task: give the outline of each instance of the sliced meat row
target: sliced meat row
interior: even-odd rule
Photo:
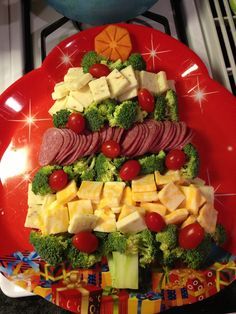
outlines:
[[[79,135],[69,129],[49,128],[44,134],[39,154],[39,165],[44,166],[49,164],[68,165],[74,163],[77,159],[94,154],[98,151],[103,143],[109,140],[113,140],[120,144],[121,148],[121,155],[129,157],[136,157],[148,153],[157,153],[161,150],[166,150],[166,151],[177,148],[181,149],[192,140],[193,134],[192,130],[188,128],[184,122],[172,122],[168,121],[162,122],[158,122],[152,119],[144,121],[146,122],[134,125],[130,130],[126,131],[123,129],[115,127],[105,127],[98,132],[90,133]]]

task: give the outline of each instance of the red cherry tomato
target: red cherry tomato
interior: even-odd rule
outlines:
[[[120,178],[125,181],[131,180],[135,178],[139,173],[141,169],[141,167],[140,163],[136,160],[130,160],[126,162],[122,165],[122,166],[119,172]]]
[[[76,133],[79,134],[83,132],[85,128],[85,118],[79,113],[73,113],[71,114],[70,115],[67,123],[67,127],[72,130]]]
[[[106,65],[102,64],[101,64],[97,63],[99,64],[94,64],[89,68],[89,72],[92,76],[96,78],[100,78],[100,77],[109,75],[110,71],[110,70]]]
[[[68,181],[68,177],[67,173],[66,173],[62,170],[55,170],[49,177],[49,185],[53,191],[59,191],[61,190],[67,185]]]
[[[138,101],[141,108],[147,112],[152,112],[154,111],[154,107],[155,103],[154,97],[147,89],[143,88],[138,91]]]
[[[107,157],[111,158],[115,158],[115,157],[119,156],[120,152],[120,145],[116,142],[112,140],[110,140],[105,142],[104,142],[101,149],[103,154]]]
[[[167,168],[173,170],[177,170],[181,168],[184,164],[186,160],[186,156],[184,152],[178,149],[173,149],[168,153],[166,157],[165,162]]]
[[[145,221],[147,226],[149,230],[156,232],[160,232],[166,225],[164,220],[162,216],[159,214],[155,212],[147,212],[145,216]]]
[[[180,247],[184,248],[185,249],[193,249],[195,248],[203,241],[205,233],[204,229],[203,229],[199,223],[192,223],[181,229],[180,228],[178,239]]]
[[[84,252],[89,254],[90,253],[95,252],[98,247],[99,243],[98,239],[94,234],[89,231],[82,231],[73,236],[72,241],[73,244],[79,251]]]

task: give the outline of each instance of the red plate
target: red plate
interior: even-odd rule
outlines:
[[[229,237],[227,248],[231,253],[236,254],[236,187],[235,183],[236,173],[236,102],[234,97],[224,88],[210,78],[203,62],[188,48],[176,40],[158,31],[141,26],[124,24],[130,33],[134,52],[141,52],[147,62],[149,71],[166,71],[168,78],[176,81],[176,88],[179,99],[179,107],[181,119],[197,132],[194,141],[199,150],[201,159],[201,170],[200,177],[215,188],[216,194],[215,205],[219,213],[219,219],[227,229]],[[85,52],[94,49],[94,38],[104,27],[97,27],[79,33],[65,40],[52,50],[40,68],[31,72],[23,77],[5,91],[0,98],[0,154],[2,158],[0,166],[1,183],[0,212],[0,258],[16,251],[31,251],[32,248],[28,241],[29,230],[23,227],[27,210],[27,185],[38,167],[38,154],[43,132],[52,125],[48,110],[53,104],[51,96],[55,83],[61,81],[69,67],[80,65],[81,58]]]

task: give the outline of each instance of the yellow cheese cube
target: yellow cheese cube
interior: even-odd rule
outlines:
[[[217,221],[217,217],[218,213],[214,208],[212,204],[206,203],[200,210],[199,215],[197,218],[197,220],[207,233],[214,233],[215,231]]]
[[[107,232],[115,232],[116,230],[116,217],[114,213],[109,208],[106,208],[102,209],[95,210],[94,214],[98,217],[98,218],[94,231]]]
[[[182,203],[185,198],[184,194],[183,194],[177,186],[172,182],[168,183],[170,184],[165,185],[163,189],[159,192],[159,198],[161,202],[169,211],[173,211]]]
[[[167,184],[171,182],[177,182],[181,181],[181,177],[180,172],[179,170],[173,171],[174,170],[170,170],[166,172],[165,175],[161,175],[159,171],[155,171],[155,176],[156,184],[159,185],[163,185]]]
[[[157,191],[147,192],[133,192],[132,190],[132,197],[133,201],[138,202],[148,202],[157,201],[158,199],[158,195]]]
[[[56,194],[47,194],[44,199],[44,201],[42,205],[43,209],[47,208],[49,205],[56,201]]]
[[[147,211],[150,212],[156,212],[160,214],[162,216],[164,216],[166,213],[166,209],[167,211],[166,207],[161,204],[157,203],[153,203],[143,202],[139,205]]]
[[[61,190],[56,193],[56,196],[58,203],[64,204],[67,203],[76,197],[77,189],[76,183],[73,179],[65,188]]]
[[[124,205],[124,204],[129,205],[135,205],[135,203],[132,198],[132,191],[130,187],[128,186],[127,185],[124,189],[123,194],[121,201],[121,204]]]
[[[71,220],[70,220],[68,228],[68,232],[72,234],[75,234],[82,231],[90,231],[94,229],[97,223],[98,219],[98,217],[92,214],[76,213],[78,214],[75,214]]]
[[[112,207],[111,210],[114,214],[120,214],[122,207],[118,206],[120,207]]]
[[[214,188],[211,186],[199,186],[199,188],[203,196],[207,201],[209,203],[213,204],[214,202]]]
[[[55,101],[51,108],[50,108],[48,112],[51,116],[57,112],[63,109],[66,109],[66,107],[68,96],[66,96],[62,98]]]
[[[125,205],[122,206],[120,214],[118,218],[118,221],[129,215],[134,212],[137,211],[141,214],[144,215],[145,213],[145,209],[141,207],[134,206],[125,204]]]
[[[74,201],[68,202],[68,207],[70,220],[73,216],[78,213],[83,214],[93,214],[93,209],[92,204],[90,200],[78,200]]]
[[[141,231],[147,228],[142,214],[137,211],[134,212],[120,220],[116,223],[117,227],[117,230],[121,231],[123,233],[136,233]]]
[[[32,183],[29,183],[28,186],[28,205],[29,207],[33,207],[35,205],[42,205],[45,199],[45,196],[38,195],[34,194],[34,192],[32,190]]]
[[[189,215],[191,216],[187,216],[189,217],[182,223],[181,228],[183,228],[189,225],[190,224],[195,223],[197,219],[194,215]]]
[[[30,228],[41,229],[42,225],[42,219],[41,215],[42,211],[42,205],[34,205],[33,207],[29,207],[28,210],[24,226],[28,228]]]
[[[187,209],[185,208],[180,208],[182,209],[177,209],[164,217],[165,219],[166,224],[178,224],[184,221],[188,217],[189,213]]]
[[[199,209],[206,201],[206,200],[202,195],[199,189],[195,186],[191,184],[190,186],[180,186],[181,191],[182,191],[185,196],[185,199],[181,205],[181,207],[187,208],[191,214],[195,215],[195,217],[198,213]]]
[[[69,222],[68,208],[65,206],[61,204],[56,203],[56,200],[53,205],[53,202],[45,211],[43,215],[43,226],[42,230],[43,234],[55,234],[65,232],[68,230]]]
[[[147,175],[141,176],[133,180],[132,181],[132,191],[135,192],[150,192],[155,191],[157,190],[155,181],[154,176],[154,174],[149,174]]]
[[[103,198],[105,198],[107,203],[107,206],[112,207],[118,207],[120,204],[123,193],[123,191],[125,187],[125,183],[123,182],[106,182],[104,185],[103,194]]]
[[[99,202],[101,197],[101,194],[103,186],[103,182],[86,181],[82,181],[79,190],[77,194],[80,199],[87,199],[95,202]]]

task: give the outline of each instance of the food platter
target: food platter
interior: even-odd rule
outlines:
[[[55,47],[45,60],[42,67],[31,72],[15,83],[0,96],[0,126],[1,130],[0,145],[0,153],[2,157],[0,168],[1,177],[0,222],[1,231],[0,250],[1,271],[5,276],[27,289],[52,301],[50,294],[50,287],[45,288],[45,282],[40,281],[37,275],[39,261],[36,254],[31,253],[33,248],[29,243],[29,230],[23,227],[27,210],[27,187],[38,167],[38,153],[44,131],[53,125],[47,110],[52,106],[51,94],[56,83],[61,81],[69,67],[78,66],[84,53],[94,49],[94,38],[104,27],[96,27],[77,34],[65,40]],[[166,71],[168,78],[176,82],[176,88],[179,99],[179,108],[181,120],[185,121],[196,133],[194,144],[198,147],[201,161],[200,177],[215,188],[215,206],[219,213],[219,221],[225,226],[228,236],[228,240],[225,247],[231,254],[236,254],[236,216],[234,208],[236,201],[236,193],[234,183],[234,178],[236,174],[235,153],[236,145],[235,130],[236,112],[235,99],[229,92],[209,77],[206,67],[194,53],[176,40],[158,31],[140,26],[130,25],[120,25],[128,29],[133,43],[133,50],[141,53],[147,62],[148,71]],[[235,267],[232,260],[228,269]],[[218,284],[218,289],[224,286]]]

